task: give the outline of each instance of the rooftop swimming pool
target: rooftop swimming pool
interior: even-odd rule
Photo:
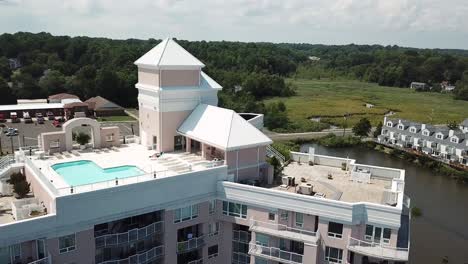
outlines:
[[[145,174],[145,172],[137,167],[128,165],[109,168],[104,169],[102,168],[92,161],[88,160],[80,160],[71,162],[59,163],[51,166],[58,174],[62,176],[66,183],[72,186],[76,186],[111,180],[132,177],[140,175]]]

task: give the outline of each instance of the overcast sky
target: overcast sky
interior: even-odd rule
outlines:
[[[228,0],[224,1],[220,0],[0,0],[0,33],[21,31],[38,32],[45,31],[57,35],[80,35],[116,38],[156,38],[175,37],[179,39],[283,42],[333,44],[372,44],[395,45],[428,48],[457,48],[468,49],[468,0]]]

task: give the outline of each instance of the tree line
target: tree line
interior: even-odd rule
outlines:
[[[284,105],[264,105],[262,99],[275,96],[284,97],[295,95],[295,86],[285,78],[352,78],[388,86],[408,87],[411,82],[418,81],[431,84],[446,81],[458,85],[453,94],[456,98],[468,100],[468,51],[460,50],[439,50],[404,48],[396,46],[360,45],[329,46],[325,45],[297,44],[248,43],[220,41],[177,41],[207,66],[204,70],[224,87],[219,94],[220,106],[233,109],[239,112],[260,112],[266,114],[266,126],[287,130],[295,130],[300,124],[289,124],[285,112]],[[137,81],[137,70],[133,62],[160,42],[156,39],[140,40],[135,39],[117,40],[102,38],[55,36],[48,33],[34,33],[19,32],[14,34],[0,34],[0,104],[14,104],[17,98],[44,98],[51,94],[66,92],[75,94],[85,99],[98,95],[105,97],[125,107],[137,107],[137,90],[134,86]],[[20,61],[21,67],[17,69],[11,69],[8,61],[12,58]]]

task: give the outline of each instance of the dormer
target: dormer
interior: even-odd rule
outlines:
[[[435,134],[435,137],[438,139],[443,140],[444,138],[444,134],[441,132],[439,132]]]
[[[413,133],[417,133],[417,128],[414,126],[410,126],[409,129],[410,132]]]
[[[422,132],[423,135],[426,136],[430,136],[430,131],[426,129],[423,129]]]
[[[455,143],[457,143],[458,145],[459,141],[459,138],[457,136],[453,136],[450,138],[450,142]]]
[[[386,125],[389,127],[393,127],[393,122],[389,120],[390,121],[387,121]]]
[[[397,124],[399,125],[397,126],[399,130],[404,130],[405,128],[404,124],[400,123],[401,124]]]

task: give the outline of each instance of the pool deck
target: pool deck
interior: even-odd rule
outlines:
[[[90,149],[81,151],[77,154],[70,153],[66,154],[62,153],[60,157],[52,156],[42,159],[32,156],[33,164],[38,167],[44,175],[53,185],[57,189],[69,188],[71,186],[51,167],[55,164],[75,161],[86,160],[92,161],[104,169],[114,167],[129,165],[135,166],[142,170],[146,173],[146,177],[153,177],[155,172],[158,178],[174,176],[183,173],[193,171],[201,171],[213,166],[213,162],[205,160],[199,155],[184,152],[174,153],[164,153],[160,158],[149,158],[156,152],[138,144],[127,144],[115,149],[102,150],[98,152]],[[127,177],[130,184],[130,180],[134,179],[141,176]]]

